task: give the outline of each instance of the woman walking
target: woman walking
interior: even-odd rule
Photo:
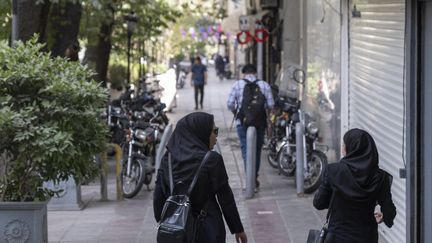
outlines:
[[[161,167],[158,171],[156,186],[154,194],[154,215],[157,222],[160,222],[162,209],[166,199],[169,195],[168,153],[171,153],[174,185],[174,194],[184,194],[187,190],[201,162],[208,151],[212,150],[217,141],[218,129],[215,127],[213,115],[201,112],[196,112],[183,117],[178,123],[167,145],[167,153],[163,159]],[[190,197],[193,212],[197,216],[203,209],[207,214],[198,226],[195,243],[225,243],[226,237],[225,227],[222,215],[223,215],[232,234],[235,234],[236,242],[247,243],[247,238],[241,222],[232,191],[229,185],[227,174],[222,156],[215,152],[210,152],[208,159],[205,163]]]
[[[391,190],[392,176],[383,170],[379,168],[379,158],[377,149],[374,140],[366,131],[359,129],[351,129],[343,136],[344,148],[342,152],[344,156],[339,163],[329,165],[324,175],[323,182],[315,195],[313,203],[315,208],[322,210],[330,207],[328,234],[324,243],[378,243],[378,237],[377,224],[384,222],[388,227],[392,227],[394,219],[396,215],[396,209],[392,200]],[[374,213],[377,204],[380,205],[381,212]]]

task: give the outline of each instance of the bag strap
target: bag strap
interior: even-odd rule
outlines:
[[[169,178],[170,189],[170,193],[171,197],[173,195],[174,185],[173,181],[172,166],[172,160],[171,153],[168,153],[168,162]]]
[[[334,191],[332,191],[332,194],[331,199],[329,204],[329,208],[326,216],[326,221],[325,225],[328,225],[331,215],[332,207],[335,195],[336,192]]]
[[[245,84],[252,83],[257,84],[258,86],[258,82],[262,80],[258,79],[254,80],[256,81],[252,81],[245,79],[241,79],[247,83]]]
[[[191,193],[196,183],[200,172],[205,163],[210,155],[211,151],[208,151],[204,157],[197,171],[196,172],[194,177],[190,185],[186,195],[189,196]]]

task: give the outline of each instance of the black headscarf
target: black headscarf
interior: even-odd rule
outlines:
[[[214,117],[210,114],[202,112],[195,112],[190,114],[189,114],[179,120],[174,131],[169,140],[167,145],[167,149],[175,160],[175,164],[173,161],[173,166],[174,168],[176,163],[181,163],[189,161],[201,160],[210,149],[209,146],[209,140],[214,124]]]
[[[345,144],[346,156],[340,162],[347,165],[358,184],[363,187],[368,187],[374,175],[378,169],[379,158],[377,149],[374,141],[370,134],[363,130],[355,128],[350,130],[344,135],[343,140]]]
[[[379,157],[376,145],[371,135],[363,130],[355,128],[348,131],[343,138],[347,155],[340,160],[341,168],[336,175],[332,178],[337,189],[347,196],[353,199],[363,200],[378,192],[381,187],[381,184],[384,178],[384,171],[379,169]]]

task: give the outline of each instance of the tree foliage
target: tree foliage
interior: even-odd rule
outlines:
[[[98,73],[97,80],[102,81],[106,81],[107,68],[112,50],[118,56],[126,58],[127,48],[127,33],[126,22],[123,17],[133,12],[138,18],[137,28],[132,38],[132,56],[138,48],[136,43],[140,43],[144,46],[143,42],[153,37],[162,34],[164,29],[166,28],[180,16],[180,12],[173,7],[166,3],[166,1],[156,0],[114,1],[116,0],[95,0],[83,4],[84,11],[80,37],[87,44],[86,60]],[[138,55],[145,56],[144,50]]]
[[[94,155],[104,150],[107,131],[105,123],[100,117],[107,100],[107,92],[89,78],[93,74],[86,67],[59,57],[53,59],[49,53],[42,52],[43,45],[38,43],[35,37],[27,43],[18,42],[14,49],[2,43],[0,47],[0,60],[2,60],[0,71],[0,201],[11,201],[44,200],[50,192],[42,188],[43,181],[52,180],[56,182],[67,179],[73,175],[78,182],[96,171],[92,159]]]
[[[10,35],[11,25],[11,10],[12,6],[11,5],[11,1],[0,1],[0,40],[4,40],[9,39]]]
[[[171,27],[172,32],[169,39],[170,47],[170,51],[177,60],[188,58],[197,54],[206,55],[206,48],[216,44],[212,37],[207,41],[203,41],[199,38],[191,38],[190,33],[187,33],[191,26],[197,32],[196,35],[199,36],[198,30],[203,27],[207,30],[209,26],[213,28],[216,24],[219,17],[220,7],[216,1],[211,6],[206,8],[201,4],[197,3],[193,8],[190,4],[185,3],[181,7],[184,13],[182,17]],[[186,32],[186,36],[181,35],[182,30]],[[214,33],[217,29],[213,29]]]
[[[127,49],[127,31],[124,16],[134,11],[139,19],[136,32],[133,39],[135,43],[142,43],[152,37],[160,35],[182,14],[178,8],[170,5],[164,0],[38,0],[34,2],[29,2],[21,9],[20,16],[29,15],[24,11],[32,11],[32,21],[24,17],[22,25],[29,25],[25,36],[29,36],[36,32],[40,34],[40,41],[46,43],[46,49],[52,52],[53,56],[63,56],[67,46],[79,40],[85,49],[89,49],[86,58],[90,65],[99,74],[95,77],[99,81],[105,81],[111,50],[124,57]],[[0,40],[9,38],[11,31],[11,1],[0,1],[0,16],[4,16],[4,22],[0,27]],[[138,49],[134,46],[133,50]]]

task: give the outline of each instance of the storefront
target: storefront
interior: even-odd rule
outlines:
[[[312,119],[319,123],[320,135],[319,143],[328,147],[327,155],[329,163],[337,162],[340,157],[341,131],[341,34],[340,0],[330,0],[325,2],[319,1],[305,1],[303,18],[305,38],[304,39],[303,65],[307,71],[305,88],[303,94],[302,109],[311,115]]]
[[[406,243],[406,180],[399,177],[400,169],[406,169],[406,138],[405,109],[406,105],[405,70],[405,0],[351,0],[345,10],[347,15],[348,53],[348,78],[346,100],[341,100],[346,106],[347,113],[344,120],[348,128],[361,128],[370,132],[376,141],[380,157],[380,167],[393,174],[392,196],[397,209],[397,215],[392,229],[380,225],[380,232],[389,243]]]

